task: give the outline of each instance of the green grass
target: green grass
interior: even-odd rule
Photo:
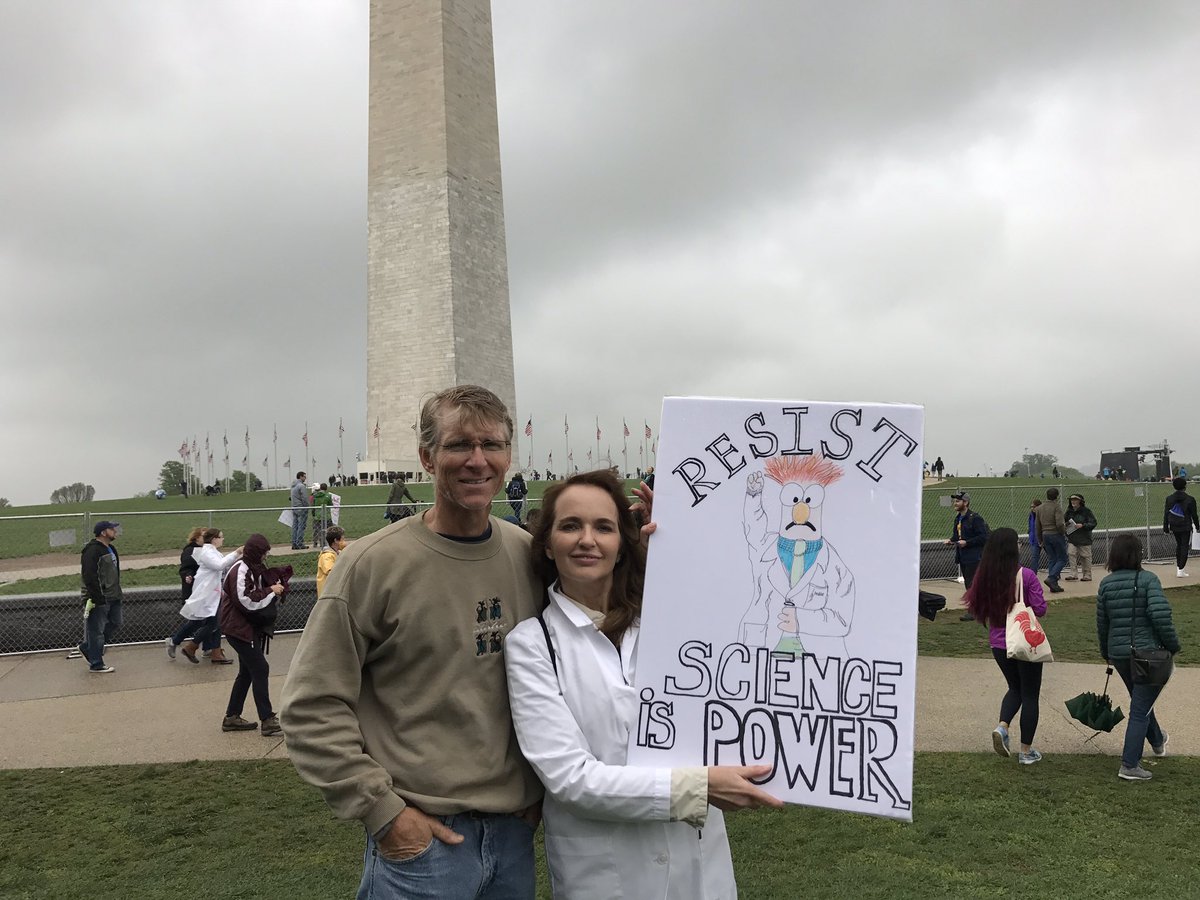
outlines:
[[[1115,898],[1137,896],[1186,897],[1195,895],[1194,848],[1200,840],[1200,819],[1183,799],[1200,793],[1200,759],[1177,757],[1152,762],[1155,780],[1132,785],[1115,779],[1116,758],[1096,756],[1049,756],[1038,766],[1022,767],[988,754],[917,754],[913,824],[800,807],[729,815],[728,821],[740,895],[745,900],[808,898],[1005,898],[1013,896]],[[328,898],[352,896],[360,875],[362,840],[359,828],[333,819],[314,790],[301,783],[285,760],[0,772],[0,897],[25,898],[150,900],[168,896]],[[539,842],[539,898],[550,898]],[[1131,834],[1154,836],[1144,849],[1133,848]]]
[[[288,491],[278,490],[204,497],[135,498],[75,504],[7,508],[0,510],[0,559],[50,554],[49,532],[74,528],[76,544],[62,549],[77,551],[90,536],[81,514],[90,513],[92,522],[111,517],[123,524],[119,547],[128,554],[164,552],[180,548],[189,530],[196,525],[223,527],[229,547],[242,542],[250,534],[258,531],[277,543],[290,539],[290,531],[277,521],[280,509],[289,505]],[[1030,501],[1056,482],[1038,479],[981,478],[977,479],[951,479],[924,489],[921,526],[923,540],[948,538],[955,513],[941,502],[955,489],[963,486],[972,493],[972,507],[994,528],[1006,526],[1025,534]],[[1097,535],[1100,539],[1104,529],[1144,526],[1160,527],[1164,497],[1172,490],[1167,484],[1094,482],[1067,486],[1066,494],[1076,490],[1084,494],[1099,523]],[[382,507],[351,508],[386,502],[388,486],[355,486],[336,489],[344,503],[341,523],[353,538],[373,532],[385,524]],[[409,485],[418,502],[432,501],[432,484],[428,482]],[[550,482],[530,482],[529,501],[539,501]],[[17,521],[19,515],[43,515],[51,518]],[[510,512],[505,502],[494,507],[500,515]]]
[[[1084,662],[1098,662],[1100,658],[1097,638],[1095,596],[1048,600],[1048,612],[1042,621],[1057,661]],[[940,612],[933,623],[920,618],[918,629],[918,654],[924,656],[967,658],[991,658],[987,630],[976,622],[959,621],[959,609]],[[1176,658],[1177,666],[1195,665],[1196,661],[1189,659],[1189,649],[1196,647],[1195,640],[1200,634],[1200,584],[1172,589],[1167,594],[1172,610],[1172,620],[1183,648]]]

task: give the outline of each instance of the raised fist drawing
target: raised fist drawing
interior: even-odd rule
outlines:
[[[757,496],[761,494],[763,490],[763,476],[761,472],[752,472],[747,478],[747,483],[746,487],[748,495],[753,496]]]

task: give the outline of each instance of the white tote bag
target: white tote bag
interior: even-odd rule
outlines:
[[[1022,570],[1018,568],[1015,603],[1007,615],[1006,626],[1006,645],[1008,658],[1031,662],[1044,663],[1054,661],[1048,638],[1033,610],[1025,604]]]

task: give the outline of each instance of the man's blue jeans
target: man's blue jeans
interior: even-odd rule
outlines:
[[[1144,744],[1148,741],[1152,747],[1161,747],[1163,740],[1163,733],[1153,712],[1153,707],[1162,690],[1161,686],[1132,684],[1131,667],[1128,659],[1115,659],[1111,662],[1131,694],[1130,706],[1122,755],[1122,765],[1131,768],[1138,766],[1142,757]]]
[[[1031,547],[1031,562],[1029,568],[1036,574],[1040,568],[1041,550],[1040,545],[1033,544]]]
[[[490,900],[534,900],[536,884],[532,842],[534,831],[524,820],[512,815],[485,815],[462,814],[438,818],[465,839],[460,845],[448,845],[435,838],[429,848],[411,859],[399,862],[386,859],[378,852],[374,839],[369,836],[364,856],[364,869],[357,896],[358,900]]]
[[[85,643],[81,647],[92,669],[101,669],[104,665],[103,655],[106,643],[110,642],[122,624],[121,599],[113,599],[102,605],[94,606],[87,616]]]
[[[1047,580],[1056,584],[1058,583],[1059,577],[1067,562],[1066,539],[1064,535],[1051,533],[1044,533],[1041,538],[1048,558],[1048,573]]]
[[[308,513],[308,508],[292,507],[293,519],[291,542],[293,548],[299,548],[304,542]]]

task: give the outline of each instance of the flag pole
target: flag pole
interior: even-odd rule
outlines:
[[[273,427],[273,448],[274,470],[274,486],[279,488],[278,469],[277,434],[277,423]]]
[[[600,452],[600,442],[601,434],[600,427],[598,423],[598,415],[595,420],[596,422],[596,466],[599,466]]]

